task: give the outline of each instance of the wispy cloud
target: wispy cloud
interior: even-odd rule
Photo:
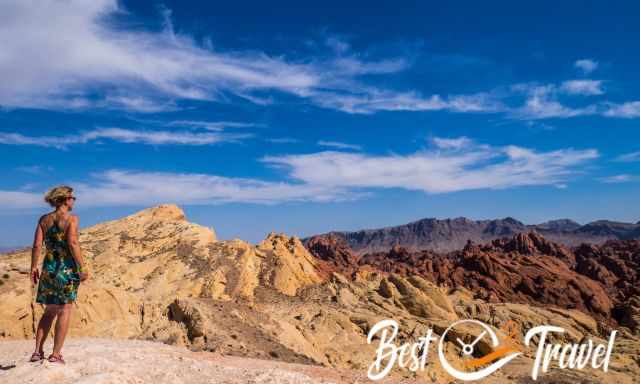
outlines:
[[[620,175],[616,175],[605,177],[600,178],[599,180],[604,183],[621,183],[630,182],[634,180],[636,178],[632,175],[628,174],[618,174]]]
[[[9,0],[0,5],[3,27],[0,33],[3,43],[3,52],[0,62],[0,80],[4,84],[0,91],[0,104],[6,107],[79,108],[90,106],[110,106],[149,112],[163,109],[175,99],[218,100],[221,92],[250,93],[254,90],[268,89],[297,94],[299,89],[307,89],[318,84],[320,77],[309,66],[292,63],[257,52],[245,52],[223,53],[201,47],[190,37],[175,34],[168,19],[164,32],[146,32],[138,30],[124,30],[111,21],[110,17],[124,14],[116,0],[97,0],[89,2],[68,2],[42,1],[37,8],[18,0]],[[105,95],[97,100],[93,95],[100,89]]]
[[[569,94],[582,95],[600,95],[604,94],[604,92],[601,87],[602,87],[602,80],[569,80],[562,83],[560,87],[562,91]]]
[[[604,115],[609,117],[626,118],[636,118],[640,117],[640,101],[634,101],[621,104],[610,104],[608,109],[604,113]]]
[[[26,136],[19,133],[10,133],[0,132],[0,144],[11,145],[29,145],[45,147],[52,147],[62,149],[74,144],[82,144],[103,139],[126,143],[138,143],[152,145],[167,145],[171,144],[184,145],[206,145],[224,142],[233,142],[252,136],[249,134],[239,134],[206,132],[206,133],[147,130],[134,130],[118,128],[100,128],[82,132],[74,135],[56,136]]]
[[[58,2],[46,0],[34,8],[19,0],[10,0],[0,5],[0,14],[4,15],[0,37],[3,42],[3,54],[0,58],[0,106],[11,108],[44,108],[61,109],[112,108],[143,112],[158,112],[179,109],[181,100],[229,102],[228,95],[234,95],[256,104],[264,105],[273,103],[272,92],[293,95],[307,100],[314,105],[350,113],[366,114],[381,111],[421,111],[444,110],[455,112],[495,112],[503,109],[502,104],[489,93],[440,95],[423,93],[416,90],[399,90],[376,86],[362,78],[396,73],[408,69],[410,63],[403,58],[368,59],[366,55],[351,52],[351,46],[341,39],[328,37],[326,43],[332,50],[332,55],[321,54],[297,61],[289,60],[284,56],[273,57],[259,51],[225,52],[214,49],[211,44],[199,44],[189,36],[177,34],[171,25],[170,12],[163,12],[165,28],[162,32],[123,29],[121,24],[112,23],[112,16],[126,14],[116,0],[97,0],[90,2]]]
[[[332,49],[335,53],[340,54],[341,54],[345,53],[350,50],[350,44],[346,41],[344,39],[340,38],[337,36],[327,36],[325,40],[325,44]]]
[[[346,191],[340,188],[306,184],[302,183],[274,182],[248,178],[233,178],[207,174],[190,173],[150,172],[123,170],[110,170],[105,172],[93,174],[87,181],[77,183],[71,182],[78,197],[78,204],[88,206],[154,205],[164,203],[173,203],[189,205],[211,205],[227,203],[242,203],[271,204],[295,201],[312,201],[319,202],[348,200],[358,198],[361,194]],[[37,208],[44,205],[41,194],[30,192],[0,191],[0,196],[3,200],[5,209]]]
[[[48,166],[35,165],[32,165],[28,166],[21,166],[14,168],[18,171],[27,173],[32,174],[40,174],[46,171],[52,171],[54,167]]]
[[[577,60],[574,64],[575,67],[581,70],[584,74],[588,74],[594,71],[598,68],[598,62],[594,60],[590,59],[579,59],[581,60]]]
[[[326,141],[322,140],[317,142],[317,145],[327,147],[329,147],[341,149],[347,149],[360,150],[363,148],[359,145],[351,144],[341,142],[333,141]]]
[[[77,99],[76,104],[70,104],[64,105],[67,101],[62,94],[58,100],[56,95],[52,100],[46,101],[45,105],[35,105],[36,107],[53,108],[82,109],[90,107],[114,109],[120,109],[128,111],[148,113],[176,111],[178,108],[176,104],[173,100],[164,100],[157,98],[143,96],[117,95],[106,94],[103,99],[94,101],[87,99],[81,102],[82,99]],[[49,106],[48,103],[57,103]]]
[[[163,12],[165,29],[160,32],[126,29],[112,22],[112,16],[126,14],[116,0],[97,0],[89,2],[67,2],[43,1],[35,8],[19,0],[9,0],[0,5],[3,27],[0,31],[3,47],[0,63],[0,105],[6,107],[66,108],[70,109],[96,107],[115,108],[144,112],[155,112],[176,109],[180,100],[227,101],[226,95],[232,94],[258,104],[272,103],[271,97],[263,92],[277,91],[308,99],[314,104],[356,113],[385,109],[423,109],[419,104],[429,103],[431,96],[420,97],[415,94],[382,89],[363,85],[359,80],[359,76],[389,74],[407,69],[408,63],[402,58],[386,58],[379,60],[364,60],[361,56],[351,53],[349,45],[338,40],[327,42],[333,49],[333,56],[312,57],[298,62],[288,60],[283,56],[274,57],[258,51],[223,52],[208,45],[201,45],[189,36],[176,34],[172,26],[169,12]],[[360,104],[372,98],[367,107],[357,108],[352,103]],[[331,97],[332,101],[325,101],[324,95]],[[405,102],[413,106],[402,107]]]
[[[446,144],[435,151],[427,151],[404,155],[375,156],[371,155],[329,151],[300,155],[268,156],[262,159],[267,164],[285,168],[291,178],[310,184],[348,188],[398,188],[423,191],[429,193],[439,193],[478,189],[489,189],[536,185],[555,185],[564,183],[572,176],[580,171],[579,167],[589,161],[599,157],[598,152],[593,149],[582,150],[564,149],[547,152],[537,152],[533,150],[516,146],[492,147],[485,145],[471,145],[462,150],[460,146],[450,145],[448,151]],[[440,141],[441,144],[455,142]],[[466,142],[462,138],[459,143]]]
[[[597,108],[591,105],[574,107],[568,106],[556,97],[559,92],[568,95],[602,95],[602,80],[569,80],[554,87],[552,92],[531,94],[520,105],[512,104],[513,94],[498,94],[491,89],[468,93],[452,92],[431,93],[418,89],[389,87],[388,76],[407,70],[413,63],[403,57],[376,57],[353,51],[349,43],[337,37],[326,37],[324,51],[301,57],[286,54],[270,55],[258,50],[232,51],[217,49],[210,43],[200,43],[191,36],[177,33],[173,28],[169,10],[163,11],[164,29],[160,31],[126,28],[124,23],[115,23],[113,18],[127,16],[127,12],[117,0],[72,1],[62,2],[42,0],[36,8],[21,0],[8,0],[0,3],[0,39],[3,43],[0,58],[0,107],[67,109],[110,108],[149,113],[176,110],[184,107],[184,101],[192,100],[227,103],[239,98],[261,105],[268,105],[278,101],[283,94],[300,98],[313,105],[354,114],[370,114],[382,111],[445,111],[457,113],[502,113],[524,119],[566,118],[598,113]],[[632,102],[615,106],[602,115],[609,117],[638,117],[637,106]],[[599,64],[590,58],[575,61],[575,66],[586,74],[594,71]],[[218,131],[221,125],[209,124],[200,127]],[[380,76],[387,76],[386,81],[376,81]]]
[[[444,149],[462,149],[466,147],[469,147],[476,144],[472,140],[468,138],[463,136],[464,137],[452,138],[446,138],[436,137],[432,138],[432,142],[436,147]]]
[[[266,138],[265,141],[277,144],[290,144],[299,143],[300,141],[299,139],[288,137],[276,137],[274,138]]]
[[[89,2],[68,2],[42,1],[37,8],[18,0],[8,0],[0,6],[3,27],[0,33],[3,43],[3,53],[0,62],[0,80],[4,84],[0,91],[0,104],[6,107],[79,108],[90,106],[102,106],[150,112],[166,109],[175,99],[208,100],[219,100],[223,92],[242,94],[262,89],[268,89],[297,94],[299,89],[307,89],[318,84],[320,77],[309,66],[292,63],[257,52],[243,52],[223,53],[201,47],[189,36],[175,34],[168,20],[163,32],[149,32],[138,30],[126,30],[112,22],[112,16],[125,14],[116,0],[97,0]]]
[[[256,203],[274,203],[288,201],[330,201],[341,200],[348,197],[338,188],[329,188],[321,186],[295,183],[265,181],[256,179],[232,178],[203,174],[125,171],[121,170],[112,170],[95,176],[96,180],[94,184],[83,184],[78,187],[78,194],[87,196],[89,204],[106,205],[139,204],[155,204],[163,202],[171,202],[190,204],[215,204],[233,202]]]
[[[640,151],[635,151],[637,152],[632,152],[620,155],[615,159],[616,161],[625,162],[636,162],[640,161]]]
[[[517,118],[524,119],[528,119],[567,118],[585,115],[589,115],[597,113],[597,107],[593,105],[575,108],[564,105],[557,100],[559,89],[556,85],[550,84],[546,85],[524,84],[519,84],[512,87],[513,90],[523,92],[527,95],[524,106],[512,110],[511,115]]]
[[[408,68],[408,63],[403,59],[386,59],[378,61],[365,62],[358,58],[353,56],[340,56],[330,60],[328,63],[335,72],[334,75],[345,76],[350,76],[397,73]]]
[[[2,207],[0,207],[0,212],[12,210],[17,210],[40,207],[44,206],[43,194],[38,194],[33,192],[15,191],[0,190],[0,198],[4,203]]]
[[[177,120],[166,123],[166,126],[188,127],[205,129],[211,131],[221,131],[227,128],[238,128],[255,127],[262,126],[261,124],[253,123],[230,121],[206,121],[184,120]]]
[[[270,204],[294,201],[328,202],[358,199],[373,193],[375,189],[396,188],[434,193],[443,193],[479,189],[494,189],[541,185],[550,185],[561,188],[581,172],[584,165],[599,157],[595,149],[577,150],[570,148],[541,152],[517,146],[496,147],[477,143],[467,138],[434,138],[434,149],[403,155],[377,155],[350,152],[328,151],[299,155],[267,156],[260,160],[267,165],[285,169],[285,181],[272,181],[253,178],[241,178],[195,173],[156,172],[116,169],[93,174],[82,182],[70,181],[78,193],[80,202],[87,206],[130,205],[148,205],[171,202],[182,204],[219,204],[232,202]],[[9,208],[26,208],[43,206],[41,195],[33,192],[0,190],[0,196]]]
[[[312,92],[309,96],[314,99],[317,104],[324,107],[331,108],[354,114],[370,114],[381,111],[435,111],[446,110],[454,112],[464,112],[487,113],[504,111],[505,107],[500,100],[487,93],[482,93],[471,95],[452,95],[445,97],[438,95],[426,96],[416,91],[400,92],[353,85],[350,91],[339,92],[333,91],[322,91]]]

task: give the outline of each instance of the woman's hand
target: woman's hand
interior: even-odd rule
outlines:
[[[85,271],[86,272],[81,272],[79,273],[79,277],[81,282],[86,281],[89,277],[89,273]]]
[[[30,277],[31,275],[31,282],[35,285],[37,284],[40,276],[39,269],[36,267],[32,267]]]

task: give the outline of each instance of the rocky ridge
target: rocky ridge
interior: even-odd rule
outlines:
[[[536,231],[549,240],[568,246],[577,246],[583,243],[601,244],[609,240],[617,240],[640,239],[640,224],[635,224],[601,220],[582,225],[568,219],[554,220],[539,224],[527,225],[511,217],[501,219],[477,221],[462,217],[451,219],[426,218],[403,225],[382,228],[353,231],[336,231],[321,235],[312,236],[303,240],[305,243],[320,236],[343,238],[358,256],[366,253],[385,252],[395,246],[400,246],[412,252],[426,250],[441,252],[449,252],[462,249],[468,241],[483,243],[504,237],[509,237],[521,233]]]
[[[238,239],[219,241],[212,230],[189,222],[177,206],[166,205],[145,210],[124,218],[81,230],[80,242],[93,272],[92,279],[81,285],[70,334],[72,338],[91,337],[152,340],[187,347],[194,351],[322,366],[365,372],[375,356],[375,345],[366,343],[367,332],[381,319],[393,318],[401,325],[397,340],[414,341],[432,328],[439,335],[456,319],[474,318],[487,323],[501,336],[506,323],[516,324],[519,335],[533,324],[557,324],[566,329],[567,333],[554,336],[553,340],[578,342],[586,337],[601,341],[604,335],[597,319],[582,311],[509,302],[492,302],[461,286],[440,285],[421,274],[357,264],[342,243],[318,243],[311,254],[296,237],[273,233],[256,246]],[[28,280],[29,250],[0,256],[0,301],[0,339],[30,339],[42,308],[32,302],[34,292]],[[620,354],[616,354],[606,377],[620,383],[629,383],[640,373],[637,336],[627,329],[619,339]],[[486,382],[526,382],[533,351],[526,351],[520,362],[495,373]],[[394,368],[392,376],[447,383],[453,381],[432,358],[425,370],[414,373],[406,369]],[[604,380],[601,371],[557,371],[549,376],[570,382],[580,379]],[[479,329],[461,328],[456,336],[469,341],[478,336]],[[458,356],[461,350],[454,339],[447,339],[447,356]],[[413,265],[398,248],[396,265]],[[492,346],[483,341],[478,344],[483,351],[492,351]],[[344,249],[333,257],[334,244]],[[629,311],[629,318],[637,318],[637,312]],[[503,245],[518,250],[519,244]],[[608,254],[602,253],[603,264]],[[10,375],[10,370],[0,374]]]

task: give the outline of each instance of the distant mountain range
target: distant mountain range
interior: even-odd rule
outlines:
[[[18,249],[25,248],[25,246],[0,246],[0,253],[7,253]]]
[[[479,243],[534,230],[549,240],[569,246],[576,246],[582,243],[600,244],[610,239],[640,239],[640,222],[634,224],[604,220],[599,220],[583,225],[569,219],[560,219],[533,225],[528,225],[510,217],[500,219],[475,221],[464,217],[445,219],[426,218],[403,225],[374,229],[369,229],[354,231],[340,231],[323,234],[317,236],[327,236],[332,235],[345,239],[354,252],[358,254],[387,251],[395,245],[401,246],[410,251],[429,250],[440,252],[448,252],[463,248],[468,240]]]

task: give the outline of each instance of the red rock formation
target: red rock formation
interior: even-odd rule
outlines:
[[[608,292],[610,296],[622,302],[631,297],[640,295],[640,240],[611,240],[600,246],[583,245],[575,249],[576,261],[576,271],[602,284]]]
[[[387,252],[371,253],[357,258],[343,239],[334,236],[330,241],[325,237],[316,237],[306,243],[311,253],[348,274],[359,268],[365,267],[403,275],[418,274],[438,284],[453,287],[463,286],[474,292],[478,297],[488,301],[526,303],[578,309],[606,322],[613,323],[627,317],[626,303],[631,297],[640,295],[640,240],[611,240],[600,246],[583,245],[572,251],[566,247],[549,241],[536,232],[518,234],[510,238],[497,239],[482,245],[468,242],[463,250],[443,255],[428,251],[411,252],[401,246],[395,246]]]
[[[304,244],[311,254],[323,261],[322,267],[328,272],[337,271],[349,276],[357,269],[358,263],[358,257],[352,251],[344,239],[336,236],[315,236],[305,240]]]
[[[599,318],[609,318],[614,304],[604,287],[595,281],[571,269],[575,261],[574,255],[565,247],[549,242],[538,234],[532,232],[525,234],[519,234],[510,239],[495,240],[488,245],[477,247],[469,245],[453,260],[453,267],[448,276],[431,276],[434,281],[444,280],[453,286],[465,286],[486,300],[526,303],[549,304],[565,308],[574,308],[590,313]]]

